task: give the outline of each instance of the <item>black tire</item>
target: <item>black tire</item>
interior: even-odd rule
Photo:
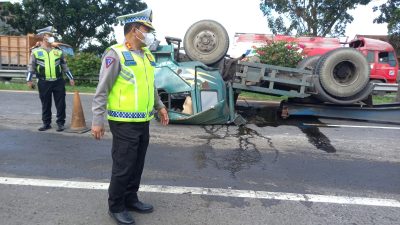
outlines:
[[[189,58],[193,60],[199,61],[207,65],[215,63],[222,59],[226,54],[228,50],[229,46],[229,38],[228,34],[226,30],[222,25],[215,21],[211,20],[202,20],[197,22],[190,26],[185,35],[183,42],[185,51]]]
[[[329,52],[318,61],[315,73],[319,76],[319,80],[324,90],[331,95],[337,97],[347,97],[355,95],[365,88],[369,81],[369,65],[364,55],[358,51],[352,48],[339,48]]]
[[[316,67],[319,60],[321,56],[320,55],[317,55],[313,56],[307,57],[300,61],[297,66],[296,68],[301,69],[313,71]]]

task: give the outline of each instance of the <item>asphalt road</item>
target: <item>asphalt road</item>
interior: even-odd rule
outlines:
[[[154,120],[151,125],[151,140],[142,181],[144,191],[140,195],[142,200],[155,205],[155,212],[147,215],[133,214],[138,224],[208,224],[375,224],[400,224],[400,125],[313,118],[291,118],[285,121],[276,118],[270,107],[247,107],[244,103],[240,110],[250,123],[243,127],[221,125],[203,126],[171,125],[164,127]],[[89,134],[59,133],[54,129],[44,132],[36,131],[40,124],[40,104],[37,93],[0,91],[0,224],[114,224],[107,214],[107,191],[103,188],[45,186],[46,181],[51,180],[96,184],[107,184],[110,176],[111,161],[110,157],[111,137],[108,131],[102,141],[94,141]],[[91,123],[91,95],[80,94],[87,124]],[[3,178],[32,179],[37,183],[31,185],[11,184]],[[67,94],[67,125],[71,121],[72,95]],[[265,193],[282,197],[280,198],[244,195],[237,192]],[[183,188],[208,190],[199,194],[194,191],[178,192]],[[356,125],[361,127],[323,127],[328,124],[341,125]],[[371,204],[373,199],[393,205]],[[162,188],[148,191],[156,187],[171,187],[167,190]],[[297,201],[293,194],[304,197]],[[361,203],[355,204],[355,199],[361,198]],[[314,200],[316,195],[324,200]],[[347,198],[341,203],[337,198]]]

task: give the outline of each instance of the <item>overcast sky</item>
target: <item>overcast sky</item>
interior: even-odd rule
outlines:
[[[187,29],[194,23],[200,20],[207,19],[215,20],[222,24],[227,30],[230,37],[233,40],[234,33],[271,33],[267,26],[266,19],[259,8],[260,0],[167,0],[145,0],[149,7],[153,9],[153,24],[157,30],[157,38],[161,40],[165,36],[171,36],[183,38]],[[348,25],[346,31],[346,36],[352,38],[357,34],[370,34],[383,35],[387,34],[387,29],[386,24],[374,24],[372,20],[380,14],[372,12],[372,6],[383,4],[386,0],[375,0],[367,6],[360,6],[356,9],[351,11],[351,13],[355,19],[352,24]],[[122,27],[117,30],[117,40],[122,42]]]

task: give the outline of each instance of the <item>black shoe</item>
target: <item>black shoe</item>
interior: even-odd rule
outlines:
[[[140,201],[137,201],[137,202],[126,204],[126,208],[129,210],[134,211],[141,213],[149,213],[153,212],[153,208],[154,209],[152,205],[144,203]]]
[[[109,211],[109,215],[116,221],[118,225],[135,225],[135,222],[132,216],[128,211],[124,210],[124,211],[117,213],[113,213]]]
[[[51,126],[47,124],[48,125],[45,124],[43,125],[39,128],[37,129],[40,131],[44,131],[52,128],[51,127]]]
[[[60,132],[64,130],[65,130],[65,129],[64,125],[58,125],[58,127],[56,131],[59,132]]]

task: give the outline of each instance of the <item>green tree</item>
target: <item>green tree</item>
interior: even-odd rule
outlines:
[[[95,49],[96,46],[102,49],[115,42],[113,26],[117,24],[116,17],[122,15],[139,11],[145,9],[147,5],[140,0],[88,0],[84,1],[80,0],[23,0],[19,3],[10,3],[6,4],[1,16],[13,27],[24,33],[35,33],[35,30],[48,26],[54,26],[62,41],[69,44],[76,50]]]
[[[267,41],[265,45],[255,48],[255,54],[259,59],[261,63],[280,66],[289,67],[295,68],[299,62],[303,59],[305,55],[303,52],[301,47],[297,44],[293,42],[281,41]]]
[[[374,20],[375,23],[387,23],[387,25],[389,36],[390,43],[392,44],[395,49],[397,49],[397,54],[400,54],[400,0],[388,0],[387,2],[383,4],[378,7],[373,8],[374,12],[379,10],[381,14],[375,19]]]
[[[89,82],[91,78],[98,76],[100,69],[101,64],[101,60],[99,56],[93,53],[85,52],[79,52],[81,53],[77,53],[74,57],[67,57],[68,65],[69,68],[72,72],[75,77],[78,78],[78,84],[93,84]]]
[[[11,26],[2,20],[0,20],[0,34],[3,35],[19,35],[20,33],[19,34],[18,30],[13,29]]]
[[[359,4],[364,5],[368,4],[371,0],[289,0],[261,0],[260,5],[260,9],[267,18],[268,26],[275,35],[279,33],[289,35],[293,34],[300,35],[323,36],[337,36],[344,35],[346,25],[352,22],[353,18],[347,11],[355,8]]]

